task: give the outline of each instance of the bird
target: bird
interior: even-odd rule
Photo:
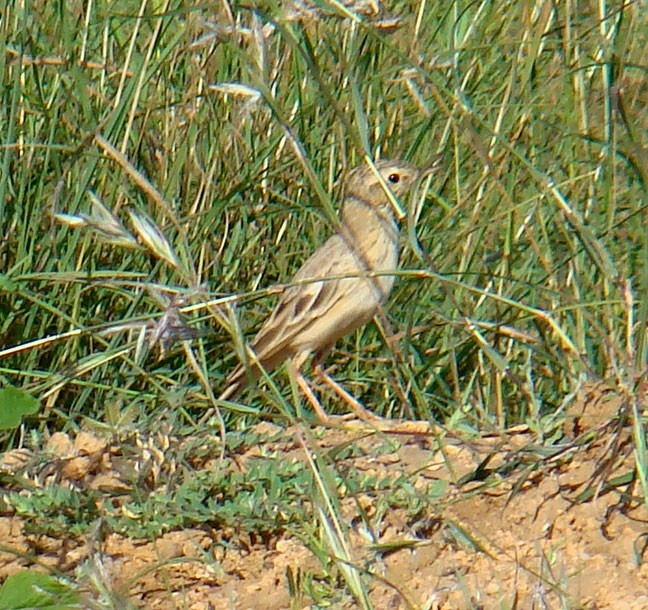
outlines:
[[[305,261],[281,294],[275,308],[263,324],[250,345],[255,357],[236,367],[226,380],[226,386],[218,400],[232,400],[265,371],[271,371],[288,359],[298,382],[321,420],[329,419],[304,379],[300,369],[309,357],[313,355],[313,368],[363,418],[370,414],[363,406],[321,370],[321,364],[337,341],[369,322],[386,301],[394,285],[395,275],[388,273],[397,270],[399,255],[399,225],[394,210],[393,197],[400,198],[413,188],[423,174],[416,166],[401,160],[384,159],[376,162],[373,167],[367,163],[352,170],[347,179],[338,230]]]

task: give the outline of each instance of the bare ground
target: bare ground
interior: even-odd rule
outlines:
[[[440,452],[431,440],[416,436],[390,439],[394,450],[375,456],[376,436],[330,429],[303,445],[289,429],[276,440],[247,449],[236,459],[242,470],[255,455],[277,452],[283,460],[304,460],[309,443],[316,443],[318,450],[329,450],[351,442],[357,450],[344,460],[343,468],[379,477],[406,475],[416,490],[447,481],[444,497],[437,505],[426,506],[413,518],[411,507],[377,514],[374,495],[363,494],[341,498],[342,511],[348,523],[354,563],[366,572],[370,599],[376,609],[424,608],[447,609],[478,608],[571,608],[640,610],[648,608],[648,514],[633,476],[632,429],[614,416],[620,403],[601,394],[578,406],[569,435],[576,439],[561,451],[550,451],[540,460],[537,439],[524,428],[497,435],[462,441],[448,438]],[[197,610],[254,609],[274,610],[312,607],[319,574],[324,578],[323,567],[302,540],[286,532],[265,539],[206,528],[172,531],[149,543],[114,534],[52,537],[30,533],[29,520],[7,509],[0,518],[0,580],[30,565],[54,568],[85,584],[90,597],[103,587],[138,608],[155,609],[189,608]],[[57,478],[79,488],[114,489],[120,485],[117,452],[110,442],[84,432],[73,439],[61,434],[53,436],[48,447],[57,464]],[[4,455],[4,471],[15,473],[26,458],[23,451]],[[349,595],[342,593],[332,607],[357,607]],[[272,436],[277,428],[261,423],[258,431]],[[366,531],[366,522],[374,524],[374,540]],[[359,506],[366,512],[364,520],[359,518]],[[517,464],[508,474],[504,465]],[[580,414],[587,405],[590,413]]]

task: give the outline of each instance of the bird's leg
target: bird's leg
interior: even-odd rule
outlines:
[[[363,423],[371,429],[389,433],[409,435],[428,435],[438,428],[426,421],[412,421],[390,420],[377,415],[368,410],[355,398],[326,373],[322,369],[320,364],[316,364],[314,368],[316,376],[330,387],[334,393],[347,403]],[[358,419],[353,422],[346,422],[340,425],[349,429],[358,429]],[[337,419],[325,415],[329,422]],[[365,428],[361,424],[359,428]]]
[[[356,399],[323,370],[320,361],[314,364],[314,371],[317,378],[324,382],[327,386],[353,410],[360,419],[371,422],[383,419],[368,410]]]
[[[298,386],[311,405],[321,423],[325,425],[329,425],[331,421],[329,415],[324,410],[304,376],[299,368],[299,364],[292,359],[290,359],[288,364],[290,374],[295,380]]]
[[[346,403],[359,418],[365,421],[377,421],[382,419],[369,411],[354,397],[332,378],[323,368],[323,364],[333,345],[327,345],[318,351],[313,360],[312,367],[317,378],[322,381],[340,398]]]

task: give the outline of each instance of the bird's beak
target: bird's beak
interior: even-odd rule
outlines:
[[[442,163],[443,155],[439,154],[433,157],[427,165],[422,168],[419,178],[422,179],[436,172],[442,168]]]
[[[417,187],[413,193],[412,198],[411,212],[408,216],[408,226],[413,227],[417,224],[423,208],[423,202],[422,195],[419,191],[421,185],[425,179],[430,179],[431,176],[442,168],[442,155],[438,154],[433,157],[427,165],[422,168],[418,179],[419,181]]]

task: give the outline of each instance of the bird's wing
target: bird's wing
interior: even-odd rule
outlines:
[[[303,332],[333,309],[339,301],[347,297],[347,291],[342,286],[343,278],[337,277],[358,272],[359,266],[355,256],[340,235],[334,235],[315,251],[294,276],[293,281],[302,283],[289,287],[283,292],[275,309],[263,326],[255,339],[253,346],[258,357],[267,368],[271,368],[290,355],[289,351],[293,339]],[[329,280],[309,282],[306,280],[333,277]]]
[[[295,355],[295,339],[333,310],[339,302],[348,296],[340,278],[323,281],[308,282],[309,279],[323,278],[347,275],[358,271],[359,266],[350,248],[340,235],[334,235],[312,254],[293,277],[293,282],[304,282],[289,287],[282,293],[274,310],[262,327],[255,338],[252,346],[259,361],[265,370],[272,370],[286,359]],[[228,385],[219,399],[230,399],[238,395],[248,382],[260,375],[260,368],[252,365],[248,368],[240,364],[228,377]]]

